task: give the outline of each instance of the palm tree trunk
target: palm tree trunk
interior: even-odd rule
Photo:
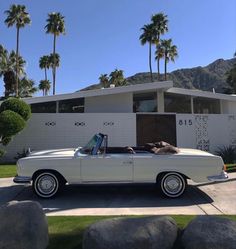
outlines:
[[[165,82],[167,79],[167,60],[165,56]]]
[[[45,66],[45,79],[47,82],[47,70]]]
[[[15,93],[17,98],[18,96],[18,87],[19,75],[18,77],[19,69],[19,61],[18,63],[19,59],[19,27],[17,27],[17,37],[16,52],[16,78]]]
[[[160,59],[158,56],[157,61],[157,67],[158,77],[158,81],[160,81]],[[157,36],[158,42],[158,46],[160,43],[160,35],[158,32],[158,38]]]
[[[56,79],[56,59],[55,55],[56,51],[55,52],[56,44],[56,36],[54,33],[54,37],[53,50],[53,95],[55,95],[56,89],[55,90],[56,81],[55,83]]]
[[[152,70],[151,59],[151,42],[149,42],[149,64],[150,72],[151,82],[153,82]]]

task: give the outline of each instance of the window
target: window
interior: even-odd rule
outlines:
[[[75,98],[77,99],[73,99],[63,100],[59,101],[59,113],[83,113],[84,111],[84,98]]]
[[[157,94],[156,92],[152,92],[150,93],[146,93],[134,94],[133,97],[133,112],[157,112]]]
[[[56,103],[55,101],[53,102],[45,102],[41,103],[31,104],[31,109],[32,113],[56,113]]]
[[[164,107],[165,112],[180,113],[191,113],[191,98],[190,96],[174,94],[170,93],[165,93],[164,96]]]
[[[199,97],[197,97],[193,99],[194,111],[194,113],[213,114],[220,114],[220,100],[207,98]]]

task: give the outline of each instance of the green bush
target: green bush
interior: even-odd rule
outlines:
[[[0,113],[7,110],[10,110],[18,114],[26,121],[30,118],[31,113],[31,109],[29,105],[23,101],[19,99],[15,98],[10,98],[4,101],[3,102],[0,107]]]
[[[9,110],[6,110],[0,113],[0,134],[3,138],[6,137],[10,137],[16,134],[22,130],[25,126],[25,122],[23,118],[18,114],[13,111]]]
[[[224,162],[224,163],[231,164],[235,162],[236,162],[236,148],[232,146],[224,146],[221,148],[219,148],[216,152],[217,155],[221,156]]]
[[[0,159],[4,154],[5,152],[2,150],[0,150]]]

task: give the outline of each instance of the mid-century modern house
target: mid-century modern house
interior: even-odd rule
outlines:
[[[7,152],[5,159],[10,160],[16,156],[17,152],[21,152],[29,147],[33,150],[38,150],[54,148],[63,148],[83,146],[94,134],[101,132],[109,135],[109,146],[131,146],[142,145],[148,142],[158,141],[163,140],[180,147],[187,147],[200,149],[215,152],[219,147],[232,145],[236,147],[236,95],[229,95],[203,91],[178,88],[173,87],[172,81],[165,81],[100,89],[74,92],[70,94],[64,94],[49,96],[28,98],[24,100],[31,105],[32,112],[32,116],[28,122],[27,126],[21,133],[14,137],[13,141],[5,148]]]

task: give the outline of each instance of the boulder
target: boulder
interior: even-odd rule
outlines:
[[[48,229],[47,220],[42,208],[39,203],[31,201],[24,201],[20,202],[15,201],[7,203],[6,205],[0,207],[0,248],[13,249],[45,249],[48,244]]]
[[[205,249],[236,249],[236,221],[228,220],[230,219],[214,216],[199,216],[189,223],[182,233],[181,243],[185,249],[200,249],[198,248]]]
[[[117,218],[101,221],[91,225],[84,233],[83,242],[83,249],[135,249],[139,248],[152,249],[171,249],[177,237],[178,228],[174,220],[170,217],[164,217],[153,216],[155,217],[135,218]]]

